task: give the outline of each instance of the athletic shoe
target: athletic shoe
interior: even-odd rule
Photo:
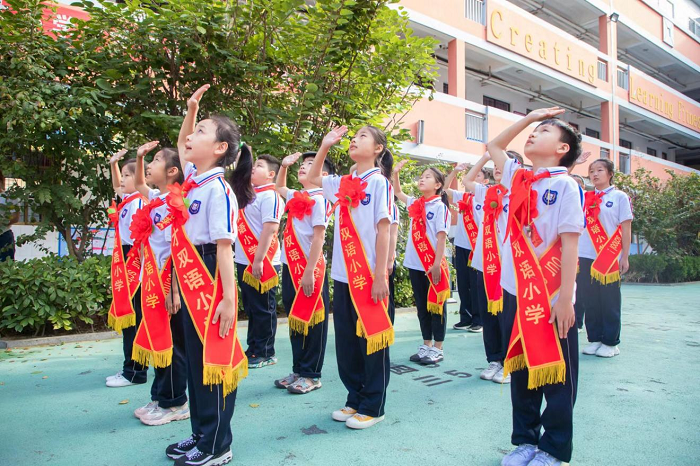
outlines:
[[[418,348],[418,352],[410,357],[410,361],[413,362],[420,362],[422,358],[426,357],[427,356],[430,349],[430,347],[426,345],[420,345]]]
[[[562,462],[548,453],[541,450],[537,450],[536,456],[528,463],[528,466],[561,466]]]
[[[358,412],[354,409],[347,406],[339,410],[334,411],[332,414],[332,419],[336,421],[342,422],[346,422],[350,418],[354,416]]]
[[[315,378],[299,377],[296,381],[288,386],[287,389],[290,393],[299,394],[305,394],[310,392],[321,388],[322,386],[320,378]]]
[[[183,405],[169,408],[165,408],[158,406],[140,418],[143,424],[151,426],[157,426],[166,424],[175,421],[185,420],[190,418],[190,412],[187,401]]]
[[[611,358],[620,354],[619,348],[616,346],[610,346],[602,344],[595,353],[596,356],[606,358]]]
[[[138,408],[134,411],[134,415],[135,417],[140,419],[141,417],[145,415],[158,406],[158,401],[152,401],[147,404],[139,408]]]
[[[514,450],[503,458],[500,466],[527,466],[530,462],[537,454],[537,450],[535,446],[530,444],[521,444]]]
[[[122,371],[117,372],[117,373],[106,377],[106,381],[108,381],[113,378],[114,378],[123,374],[123,371]]]
[[[258,357],[254,355],[248,360],[248,368],[261,368],[266,366],[273,365],[277,363],[277,357],[273,356],[267,358],[263,357]]]
[[[373,426],[379,422],[384,421],[384,416],[376,417],[366,416],[368,415],[355,414],[346,421],[346,426],[352,429],[365,429]]]
[[[118,374],[113,377],[106,382],[107,387],[115,388],[129,386],[134,385],[138,385],[124,378],[122,374]]]
[[[279,388],[284,389],[285,389],[299,378],[299,374],[294,373],[290,373],[289,375],[281,379],[278,379],[274,381],[274,385]]]
[[[456,330],[466,331],[470,328],[472,324],[460,322],[453,325],[453,329]]]
[[[483,330],[482,326],[473,324],[469,327],[468,331],[474,333],[481,333]]]
[[[201,452],[195,446],[194,448],[175,461],[175,466],[220,466],[229,463],[232,459],[232,454],[230,448],[223,452],[217,455],[209,454]]]
[[[598,349],[601,347],[602,343],[600,342],[592,342],[584,348],[582,352],[586,355],[595,355]]]
[[[492,379],[493,382],[503,384],[509,384],[511,381],[511,377],[510,373],[507,377],[503,378],[504,372],[503,367],[501,367],[501,369],[496,373]]]
[[[491,362],[488,367],[481,372],[480,377],[483,380],[488,380],[488,381],[492,380],[495,375],[500,371],[502,372],[503,368],[502,364],[499,362]]]
[[[427,355],[420,360],[420,364],[425,365],[435,364],[440,362],[444,360],[444,355],[443,350],[439,349],[435,347],[431,347]]]
[[[175,460],[183,456],[188,452],[195,448],[199,439],[199,437],[192,434],[191,436],[179,442],[169,445],[166,449],[166,455],[171,459]]]

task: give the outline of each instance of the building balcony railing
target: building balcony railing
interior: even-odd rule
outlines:
[[[468,19],[483,25],[485,25],[486,3],[484,0],[465,0],[465,17]]]
[[[466,121],[466,136],[467,140],[486,143],[484,139],[486,119],[484,115],[466,111],[465,113]]]

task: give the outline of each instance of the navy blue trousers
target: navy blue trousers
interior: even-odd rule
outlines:
[[[460,300],[459,315],[460,313],[460,324],[472,325],[476,319],[477,325],[481,325],[478,320],[474,315],[474,311],[475,307],[473,303],[471,280],[471,271],[473,270],[468,264],[468,258],[471,251],[455,245],[455,254],[453,258],[453,265],[456,271],[457,287]]]
[[[579,273],[577,279],[577,303],[585,309],[585,323],[589,342],[600,342],[609,346],[615,346],[620,343],[621,323],[621,297],[620,282],[604,285],[597,281],[592,279],[590,275],[590,270],[593,260],[579,257]]]
[[[290,331],[290,340],[292,348],[293,363],[292,372],[308,378],[320,378],[324,360],[328,333],[330,304],[328,278],[326,277],[321,293],[325,311],[325,321],[309,327],[307,336],[301,333]],[[282,271],[282,298],[288,316],[290,312],[296,295],[291,275],[287,265],[285,264]]]
[[[424,271],[411,269],[409,267],[409,276],[412,287],[417,310],[417,314],[423,340],[430,341],[443,342],[445,338],[447,323],[446,315],[447,309],[447,304],[443,303],[443,315],[430,313],[427,308],[428,294],[430,286],[430,282]]]
[[[476,291],[478,307],[480,311],[483,330],[482,334],[487,362],[502,362],[505,357],[508,341],[503,344],[502,329],[503,311],[495,316],[488,311],[488,300],[485,289],[484,276],[482,272],[475,269],[474,270],[478,284]]]
[[[384,415],[387,389],[389,381],[390,370],[389,347],[368,355],[367,350],[367,340],[356,335],[357,314],[351,300],[348,284],[334,280],[334,297],[333,306],[336,352],[339,374],[340,378],[348,392],[346,406],[355,409],[360,414],[376,417]]]
[[[566,367],[566,382],[562,384],[551,384],[532,390],[528,389],[528,369],[513,372],[511,377],[511,397],[513,412],[513,430],[511,440],[514,445],[531,444],[564,462],[570,462],[573,448],[573,410],[577,395],[579,362],[578,343],[578,332],[576,326],[572,326],[565,339],[559,339]],[[504,291],[504,326],[507,333],[512,332],[517,306],[516,297]],[[545,410],[542,410],[543,397],[546,402]],[[544,427],[544,434],[540,433]]]
[[[160,407],[169,408],[183,405],[187,400],[187,365],[185,352],[184,317],[184,313],[182,309],[179,312],[171,316],[170,322],[173,344],[173,349],[172,364],[164,368],[154,368],[155,377],[151,387],[151,401],[158,401]]]
[[[257,289],[242,281],[246,265],[236,264],[237,279],[241,292],[242,305],[248,317],[247,344],[246,354],[249,358],[254,356],[267,358],[275,356],[275,351],[274,347],[277,327],[276,300],[277,286],[264,293],[260,293]],[[276,270],[279,274],[279,266],[275,266]]]
[[[186,350],[187,378],[190,406],[189,404],[192,433],[199,437],[197,448],[204,453],[217,455],[229,449],[232,441],[232,432],[230,424],[234,412],[237,390],[224,397],[222,384],[211,386],[203,384],[203,346],[185,303],[183,299],[182,308],[179,312],[183,317],[184,338]],[[203,255],[203,260],[211,275],[215,276],[217,264],[216,252]]]
[[[133,383],[140,384],[147,382],[147,373],[148,367],[140,364],[132,359],[133,345],[137,331],[142,319],[141,298],[141,290],[140,286],[132,301],[136,317],[136,325],[122,330],[123,340],[123,347],[124,359],[122,371],[123,377]],[[123,258],[126,258],[128,253],[131,249],[131,245],[122,245]]]

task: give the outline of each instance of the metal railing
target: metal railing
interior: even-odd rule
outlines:
[[[466,120],[466,138],[473,141],[484,142],[484,133],[485,119],[483,115],[472,113],[468,111],[465,112]]]
[[[597,64],[597,73],[598,79],[608,82],[608,66],[607,62],[601,61],[599,60]]]
[[[465,17],[480,24],[485,25],[485,0],[465,0]]]

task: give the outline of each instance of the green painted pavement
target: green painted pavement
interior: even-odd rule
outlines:
[[[399,314],[396,323],[396,342],[391,351],[393,362],[418,371],[391,376],[385,421],[368,431],[352,431],[330,419],[331,411],[343,406],[345,393],[336,370],[333,331],[330,336],[322,389],[304,396],[292,395],[273,387],[272,381],[289,373],[291,364],[286,325],[280,326],[277,341],[279,365],[251,371],[239,390],[233,425],[234,464],[259,465],[400,465],[409,464],[464,465],[498,465],[503,454],[510,449],[510,406],[509,387],[479,380],[478,373],[485,365],[482,336],[450,330],[445,345],[445,360],[439,367],[427,368],[407,362],[421,340],[416,319],[413,314]],[[620,356],[610,360],[582,355],[579,396],[575,410],[574,465],[700,465],[700,376],[700,284],[672,286],[623,285],[623,330]],[[104,378],[120,368],[121,343],[119,339],[0,352],[0,466],[44,465],[89,466],[168,465],[164,447],[189,435],[189,420],[158,427],[146,427],[133,417],[133,410],[148,401],[150,384],[110,390],[104,386]],[[457,321],[457,315],[449,314],[449,325]]]

